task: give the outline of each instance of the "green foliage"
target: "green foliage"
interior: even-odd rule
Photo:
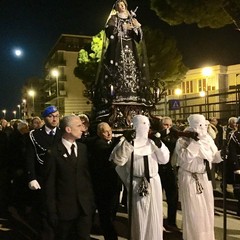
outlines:
[[[159,18],[171,25],[178,25],[183,23],[190,24],[196,23],[200,28],[204,27],[219,28],[232,23],[232,17],[228,14],[224,8],[229,1],[227,0],[180,0],[182,1],[176,0],[151,0],[151,9],[155,11]]]
[[[90,90],[96,78],[97,70],[99,63],[101,59],[103,46],[104,31],[101,31],[101,32],[92,38],[91,46],[86,46],[85,49],[81,49],[79,52],[78,59],[78,66],[75,70],[75,75],[83,81],[83,83],[87,89],[88,90]]]
[[[149,63],[150,79],[157,79],[160,88],[160,81],[164,81],[166,88],[176,85],[183,79],[188,69],[182,62],[182,56],[178,50],[176,46],[176,41],[172,38],[168,37],[167,39],[161,31],[157,29],[153,30],[149,28],[144,28],[145,41],[147,52]]]
[[[182,61],[182,57],[180,53],[177,49],[175,40],[171,38],[166,38],[160,30],[153,30],[149,28],[143,28],[144,33],[149,65],[150,79],[155,86],[157,85],[161,88],[161,82],[164,81],[166,88],[168,88],[179,83],[184,77],[187,71],[187,69]],[[79,51],[78,62],[78,66],[75,70],[75,75],[81,79],[86,88],[88,93],[95,81],[98,69],[102,56],[103,43],[103,39],[105,36],[103,30],[92,39],[91,46],[87,46]],[[86,94],[87,97],[90,94]]]

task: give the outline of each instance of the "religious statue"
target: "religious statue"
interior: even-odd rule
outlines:
[[[106,40],[103,44],[103,57],[101,63],[101,68],[97,77],[94,92],[95,96],[93,102],[97,117],[108,116],[113,120],[112,121],[119,125],[119,115],[126,119],[127,119],[130,111],[133,114],[153,105],[151,97],[152,95],[150,89],[147,58],[143,40],[143,34],[140,23],[136,20],[136,10],[128,12],[128,5],[126,0],[117,0],[114,5],[111,13],[105,27]],[[104,53],[104,47],[106,50]]]

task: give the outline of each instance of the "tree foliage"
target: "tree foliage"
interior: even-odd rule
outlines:
[[[167,88],[178,83],[183,79],[186,73],[187,69],[182,61],[182,57],[176,46],[176,41],[172,38],[166,38],[163,33],[159,30],[153,30],[149,28],[143,28],[144,33],[149,65],[150,77],[151,82],[155,81],[155,84],[161,87],[160,82],[164,82]],[[98,69],[101,59],[102,55],[104,32],[102,31],[92,38],[91,46],[87,46],[79,51],[78,60],[78,67],[75,68],[75,75],[81,79],[87,90],[86,96],[89,96],[91,88],[95,82]]]
[[[83,83],[88,91],[89,91],[94,83],[96,78],[97,70],[102,55],[104,31],[99,32],[96,36],[93,36],[92,41],[90,47],[89,45],[79,51],[77,63],[78,63],[78,67],[75,68],[75,75],[83,81]]]
[[[151,9],[155,11],[158,16],[164,21],[171,25],[177,25],[182,23],[191,24],[196,23],[200,28],[204,27],[219,28],[229,24],[233,23],[233,18],[230,12],[226,10],[229,5],[237,4],[237,1],[239,2],[239,0],[232,0],[233,1],[225,0],[180,0],[182,1],[176,0],[151,0]]]
[[[149,65],[150,77],[152,79],[158,79],[164,81],[166,88],[168,88],[179,83],[184,77],[188,69],[182,62],[182,55],[178,50],[176,45],[176,41],[171,37],[167,37],[158,29],[153,30],[149,28],[144,28],[144,33]]]

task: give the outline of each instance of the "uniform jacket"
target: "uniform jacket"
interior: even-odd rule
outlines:
[[[49,148],[61,139],[61,134],[59,128],[56,129],[56,132],[54,136],[51,136],[46,133],[45,129],[45,125],[39,129],[33,130],[29,133],[29,137],[27,141],[26,154],[26,168],[29,182],[30,181],[35,179],[39,181],[40,181],[40,185],[44,176],[43,165],[45,160],[45,156]]]

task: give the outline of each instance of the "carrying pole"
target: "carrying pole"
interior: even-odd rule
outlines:
[[[131,236],[132,222],[132,207],[133,191],[133,168],[134,154],[134,150],[131,155],[130,173],[130,178],[129,189],[128,206],[129,204],[128,210],[129,208],[128,213],[128,240],[131,240]],[[134,145],[134,143],[132,140],[132,144]]]
[[[226,186],[227,188],[226,179],[226,163],[228,148],[226,132],[226,128],[224,126],[223,137],[223,152],[224,150],[223,159],[223,173],[222,180],[223,198],[223,240],[227,240],[227,215],[226,194]]]

